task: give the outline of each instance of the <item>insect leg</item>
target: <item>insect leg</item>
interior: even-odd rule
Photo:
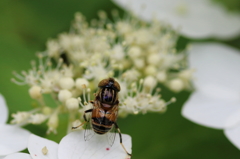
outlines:
[[[129,153],[128,153],[122,142],[122,137],[121,132],[117,124],[118,123],[114,123],[115,126],[118,131],[120,139],[120,143],[123,148],[128,155],[131,156],[133,156]]]
[[[79,125],[75,127],[72,127],[72,129],[76,129],[83,125],[87,122],[88,122],[86,118],[85,112],[86,113],[92,112],[93,109],[90,109],[85,111],[83,116],[85,121]]]

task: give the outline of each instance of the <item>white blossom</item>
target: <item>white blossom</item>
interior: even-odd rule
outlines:
[[[26,141],[30,134],[30,132],[15,125],[12,125],[6,124],[6,122],[8,118],[8,111],[6,103],[3,96],[1,94],[0,96],[0,138],[0,148],[1,146],[0,153],[0,158],[2,158],[6,155],[17,152],[23,150],[27,147],[27,141]]]
[[[185,36],[192,38],[207,38],[211,37],[224,39],[233,38],[240,34],[240,13],[229,12],[225,7],[210,0],[155,0],[147,0],[149,1],[141,0],[112,0],[118,4],[125,9],[133,13],[140,18],[144,20],[149,21],[153,18],[168,22],[170,24],[175,28],[179,28],[180,32]]]
[[[240,116],[239,114],[240,110],[239,105],[240,107],[240,73],[240,51],[228,46],[222,44],[216,43],[196,43],[192,45],[190,52],[190,66],[196,70],[194,75],[196,79],[193,82],[197,90],[191,95],[189,100],[185,104],[182,111],[183,116],[196,123],[206,126],[218,129],[223,129],[226,136],[234,145],[240,149]]]
[[[57,133],[57,127],[62,124],[58,117],[62,114],[68,114],[68,132],[73,121],[79,118],[83,122],[83,114],[85,110],[93,107],[90,101],[94,100],[94,95],[98,90],[98,83],[105,78],[111,77],[120,83],[121,90],[119,93],[119,116],[123,117],[129,114],[147,113],[149,111],[160,112],[164,112],[168,104],[172,103],[171,99],[163,99],[160,93],[160,86],[163,85],[173,91],[179,92],[185,90],[191,90],[191,72],[187,65],[187,56],[186,51],[177,52],[176,45],[178,36],[177,31],[173,30],[168,24],[154,19],[148,23],[130,15],[124,18],[120,17],[117,11],[113,11],[113,21],[110,20],[105,12],[99,11],[99,20],[94,20],[89,24],[80,13],[76,13],[69,33],[61,33],[56,39],[52,39],[47,42],[47,50],[37,54],[38,58],[38,62],[32,62],[32,68],[19,74],[14,73],[15,77],[13,80],[16,84],[22,85],[27,84],[30,88],[30,96],[37,101],[37,108],[32,111],[16,112],[13,116],[12,122],[20,124],[39,124],[46,120],[48,128],[47,133]],[[54,102],[54,106],[47,106],[44,96],[52,98]],[[176,79],[183,82],[181,83],[177,82],[169,84],[169,81],[173,81]]]
[[[46,120],[47,119],[46,115],[38,113],[34,114],[33,114],[29,117],[29,121],[27,122],[34,124],[40,124]]]
[[[3,159],[33,159],[37,158],[44,159],[74,159],[78,158],[91,159],[89,158],[96,159],[100,158],[111,159],[130,159],[130,158],[123,149],[119,142],[119,135],[116,136],[114,144],[111,147],[108,143],[107,136],[105,135],[97,135],[97,134],[92,137],[90,141],[84,141],[84,131],[76,131],[69,134],[62,139],[59,144],[53,141],[38,136],[31,134],[28,140],[28,150],[30,154],[22,153],[16,153],[8,155]],[[128,135],[122,134],[123,143],[128,151],[131,152],[131,137]]]

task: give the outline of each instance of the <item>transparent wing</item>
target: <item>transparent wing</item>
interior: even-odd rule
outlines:
[[[107,133],[107,139],[110,146],[112,146],[115,140],[115,135],[116,137],[117,130],[115,126],[116,125],[113,125],[111,130]]]
[[[87,123],[86,124],[84,135],[84,139],[85,141],[89,141],[95,134],[95,133],[92,128],[91,123],[91,119],[88,119]]]
[[[117,131],[117,127],[116,129],[114,122],[111,129],[107,134],[108,142],[110,146],[112,146],[115,140],[116,135]],[[118,108],[117,106],[115,110],[113,110],[113,112],[109,117],[110,120],[116,122],[117,122],[118,112]]]

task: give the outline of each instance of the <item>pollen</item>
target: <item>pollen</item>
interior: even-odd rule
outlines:
[[[47,147],[45,145],[42,149],[42,153],[45,155],[47,155],[48,151]]]

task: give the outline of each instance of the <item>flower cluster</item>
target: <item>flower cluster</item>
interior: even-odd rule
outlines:
[[[19,112],[13,115],[12,123],[22,124],[25,123],[39,124],[47,120],[48,128],[48,132],[57,132],[59,113],[69,113],[69,123],[71,123],[76,119],[81,117],[84,111],[92,105],[88,102],[93,99],[93,95],[100,80],[110,77],[114,77],[119,83],[121,87],[120,96],[120,109],[119,116],[123,117],[129,114],[145,113],[149,111],[158,112],[162,112],[166,110],[166,106],[175,101],[175,98],[170,99],[168,102],[161,98],[159,85],[163,85],[174,92],[178,92],[191,89],[192,70],[187,68],[186,56],[185,52],[178,52],[176,49],[177,33],[167,24],[162,23],[154,19],[149,23],[144,22],[134,17],[120,18],[117,11],[113,11],[111,21],[107,16],[105,12],[99,11],[99,20],[92,20],[89,24],[80,13],[76,13],[75,18],[69,33],[63,33],[59,35],[57,39],[52,39],[47,42],[47,50],[38,54],[38,65],[32,61],[32,68],[28,71],[24,71],[20,74],[15,74],[16,78],[12,81],[18,84],[27,84],[30,86],[29,93],[32,98],[38,101],[39,104],[37,108],[29,112]],[[51,97],[55,102],[55,106],[50,106],[45,103],[45,96]]]

